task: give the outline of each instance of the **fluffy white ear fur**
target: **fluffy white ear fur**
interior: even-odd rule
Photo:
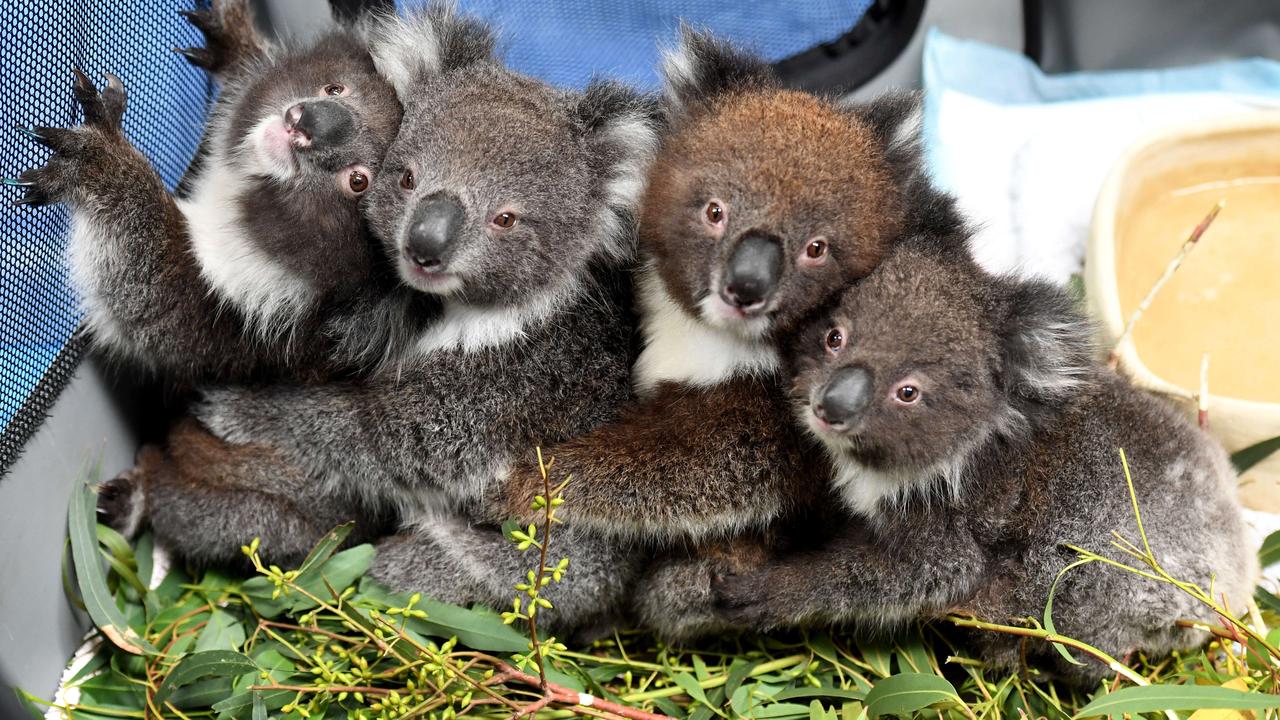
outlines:
[[[1008,303],[1008,315],[1002,337],[1007,389],[1015,398],[1043,402],[1053,402],[1077,390],[1088,382],[1094,371],[1094,329],[1090,322],[1074,308],[1072,300],[1064,290],[1044,282],[1009,280],[1012,287]]]
[[[382,15],[368,20],[365,29],[374,63],[379,73],[389,81],[402,101],[412,95],[412,88],[423,76],[439,72],[442,66],[442,46],[438,29],[439,13],[452,13],[456,10],[451,6],[430,6],[404,16],[390,14]]]

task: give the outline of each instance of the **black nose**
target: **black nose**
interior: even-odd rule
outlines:
[[[727,263],[723,277],[722,299],[736,308],[749,309],[761,306],[776,289],[782,273],[782,243],[775,237],[757,232],[748,232],[742,236]]]
[[[464,217],[463,209],[456,201],[445,195],[437,193],[427,197],[421,202],[415,212],[408,230],[405,247],[406,254],[413,262],[425,269],[437,269],[445,264]]]
[[[835,372],[821,393],[819,404],[814,408],[817,415],[833,425],[848,425],[866,406],[870,397],[871,385],[871,378],[868,371],[859,367],[842,367]]]
[[[285,126],[290,130],[297,132],[307,140],[307,147],[317,148],[339,146],[349,141],[355,135],[355,120],[350,110],[335,100],[313,100],[299,103],[289,108],[285,114]]]

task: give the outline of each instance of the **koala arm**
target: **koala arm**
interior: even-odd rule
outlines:
[[[542,451],[553,462],[549,475],[553,485],[571,478],[564,491],[565,502],[559,512],[566,521],[608,535],[659,541],[730,533],[763,526],[801,501],[805,486],[818,485],[826,476],[819,452],[805,452],[807,444],[793,428],[784,396],[772,379],[741,378],[709,388],[696,388],[670,383],[661,384],[652,396],[631,406],[618,421]],[[501,498],[491,505],[505,509],[506,517],[530,518],[531,499],[544,491],[537,463],[530,460],[517,465],[496,490]]]
[[[863,629],[894,625],[943,613],[968,601],[979,588],[987,569],[986,552],[959,518],[950,517],[946,510],[920,513],[908,521],[897,520],[892,527],[869,528],[856,518],[821,548],[781,556],[753,570],[718,576],[711,584],[722,618],[734,625],[760,630],[789,626],[858,622]]]
[[[462,501],[481,499],[502,466],[519,456],[530,455],[539,443],[563,440],[612,418],[628,397],[628,356],[622,351],[601,352],[601,334],[591,328],[613,328],[619,324],[609,319],[612,310],[594,308],[599,303],[584,303],[584,307],[522,340],[473,352],[445,350],[403,360],[405,367],[377,373],[363,380],[317,384],[274,384],[263,387],[232,386],[207,391],[195,413],[214,434],[232,443],[263,443],[273,447],[316,478],[363,483],[364,489],[440,487]],[[559,360],[550,361],[529,349],[557,342]]]
[[[67,129],[34,127],[27,134],[55,152],[44,167],[24,172],[17,182],[28,189],[21,203],[35,205],[64,201],[70,209],[72,229],[68,247],[73,282],[83,297],[87,312],[85,321],[99,347],[186,379],[215,373],[223,376],[249,372],[255,361],[246,350],[241,325],[232,312],[223,312],[202,278],[190,249],[188,222],[146,158],[128,142],[120,127],[127,99],[123,85],[112,75],[100,94],[86,75],[76,70],[73,90],[84,110],[85,124]]]

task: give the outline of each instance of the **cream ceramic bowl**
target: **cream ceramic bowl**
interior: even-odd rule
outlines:
[[[1087,294],[1091,312],[1100,322],[1107,348],[1113,347],[1138,303],[1170,261],[1196,221],[1213,206],[1207,198],[1233,186],[1252,186],[1237,208],[1228,193],[1225,208],[1169,284],[1164,287],[1135,329],[1164,332],[1167,343],[1142,339],[1145,332],[1136,332],[1118,349],[1121,369],[1140,386],[1176,399],[1193,417],[1196,413],[1197,368],[1188,368],[1185,356],[1175,358],[1181,379],[1158,376],[1149,366],[1169,366],[1173,351],[1161,351],[1190,337],[1177,335],[1179,327],[1143,328],[1157,309],[1164,311],[1164,322],[1169,322],[1171,308],[1156,308],[1162,303],[1205,302],[1224,317],[1217,290],[1174,287],[1209,243],[1219,243],[1211,252],[1224,253],[1222,243],[1270,243],[1279,249],[1255,248],[1272,282],[1250,291],[1263,296],[1262,304],[1254,306],[1255,312],[1265,312],[1264,323],[1280,323],[1280,314],[1270,315],[1272,307],[1280,307],[1280,261],[1280,226],[1280,112],[1261,112],[1201,122],[1162,132],[1135,145],[1119,160],[1102,187],[1093,216],[1085,270]],[[1209,427],[1230,453],[1280,435],[1280,403],[1250,398],[1246,378],[1269,382],[1267,388],[1280,392],[1280,347],[1260,347],[1253,330],[1224,330],[1248,351],[1236,356],[1219,347],[1217,354],[1249,358],[1250,367],[1231,368],[1228,381],[1242,380],[1229,393],[1209,382]],[[1255,509],[1280,513],[1280,452],[1243,474],[1240,491],[1244,504]],[[1156,227],[1165,214],[1181,235],[1168,238],[1168,243],[1135,263],[1134,256],[1145,252],[1133,238],[1141,230]],[[1172,198],[1204,192],[1209,195],[1196,198],[1191,209],[1167,205],[1144,208],[1142,203],[1170,203]],[[1214,272],[1227,283],[1234,270],[1220,256],[1203,260],[1221,264]],[[1253,230],[1224,239],[1232,222]],[[1226,249],[1257,262],[1252,252],[1237,245]],[[1240,273],[1259,278],[1253,264]],[[1274,181],[1276,202],[1268,207],[1273,190],[1265,185]],[[1251,212],[1258,217],[1242,218],[1239,213]],[[1210,334],[1218,328],[1200,323]],[[1230,222],[1223,222],[1235,210]]]

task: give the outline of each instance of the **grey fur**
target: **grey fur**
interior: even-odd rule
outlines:
[[[369,367],[393,354],[412,328],[431,315],[430,301],[399,289],[367,237],[357,200],[344,196],[338,184],[348,166],[361,166],[373,173],[398,126],[401,109],[390,86],[378,77],[360,37],[348,30],[334,30],[306,47],[275,47],[255,34],[242,3],[232,0],[191,18],[204,26],[211,45],[199,55],[200,63],[218,71],[223,86],[205,135],[203,162],[186,180],[190,192],[184,199],[171,196],[146,160],[119,131],[125,103],[124,86],[113,79],[100,94],[83,74],[76,75],[75,93],[86,113],[86,124],[69,130],[40,128],[40,139],[56,151],[46,166],[23,175],[35,183],[27,198],[37,202],[65,201],[70,208],[74,230],[69,251],[73,281],[85,301],[86,321],[98,349],[184,382],[292,374],[306,375]],[[345,95],[324,100],[344,107],[355,120],[351,136],[339,145],[295,151],[291,176],[277,178],[252,149],[259,124],[298,100],[315,99],[328,83],[343,83]]]
[[[634,252],[634,211],[658,132],[655,103],[619,86],[598,83],[581,93],[561,91],[512,72],[489,60],[449,65],[438,76],[416,75],[401,132],[387,153],[383,173],[369,193],[368,221],[403,280],[441,298],[444,312],[393,365],[363,380],[320,385],[282,384],[218,388],[207,391],[195,414],[218,439],[274,453],[251,461],[262,492],[296,498],[297,488],[273,485],[271,466],[307,477],[308,507],[357,501],[370,510],[393,509],[406,521],[402,534],[383,542],[372,574],[397,588],[414,589],[455,601],[505,606],[531,559],[514,551],[496,527],[476,524],[496,514],[483,506],[485,489],[516,459],[532,454],[536,446],[568,439],[610,419],[629,398],[634,326],[630,311],[630,283]],[[616,547],[565,527],[551,552],[571,559],[555,617],[565,623],[584,623],[617,609],[636,563]],[[423,280],[401,254],[410,220],[421,203],[445,192],[463,208],[464,216],[448,270],[458,281],[445,289]],[[231,498],[206,510],[227,530],[251,538],[265,521],[255,509]],[[494,214],[509,206],[521,217],[518,225],[501,233],[488,224]],[[187,554],[219,552],[192,535],[179,550]],[[406,169],[413,170],[415,182],[400,182]]]
[[[853,518],[834,540],[820,549],[781,555],[762,567],[718,579],[712,586],[728,622],[755,628],[842,623],[873,630],[960,610],[1003,623],[1042,615],[1050,586],[1074,555],[1068,544],[1134,563],[1112,546],[1112,530],[1140,544],[1117,447],[1126,451],[1146,532],[1157,558],[1174,576],[1220,593],[1232,608],[1244,608],[1258,572],[1235,495],[1235,477],[1224,453],[1214,440],[1165,403],[1148,395],[1090,360],[1090,330],[1063,291],[1044,284],[989,276],[966,257],[908,248],[899,250],[867,279],[845,293],[838,309],[812,326],[795,350],[797,412],[825,445],[834,465],[851,473],[845,491]],[[1057,630],[1119,657],[1137,649],[1156,656],[1203,642],[1203,634],[1174,626],[1180,618],[1216,622],[1207,608],[1175,588],[1094,563],[1065,574],[1053,602]],[[810,406],[838,367],[863,367],[872,377],[869,404],[843,428],[826,429],[812,419]],[[1097,663],[1067,665],[1049,645],[1032,646],[1030,657],[1071,680],[1090,682],[1109,671]],[[983,636],[976,641],[994,667],[1018,665],[1019,643]],[[895,387],[906,377],[923,393],[913,405],[894,400]],[[824,349],[824,338],[831,327],[841,327],[848,342],[837,354]]]

